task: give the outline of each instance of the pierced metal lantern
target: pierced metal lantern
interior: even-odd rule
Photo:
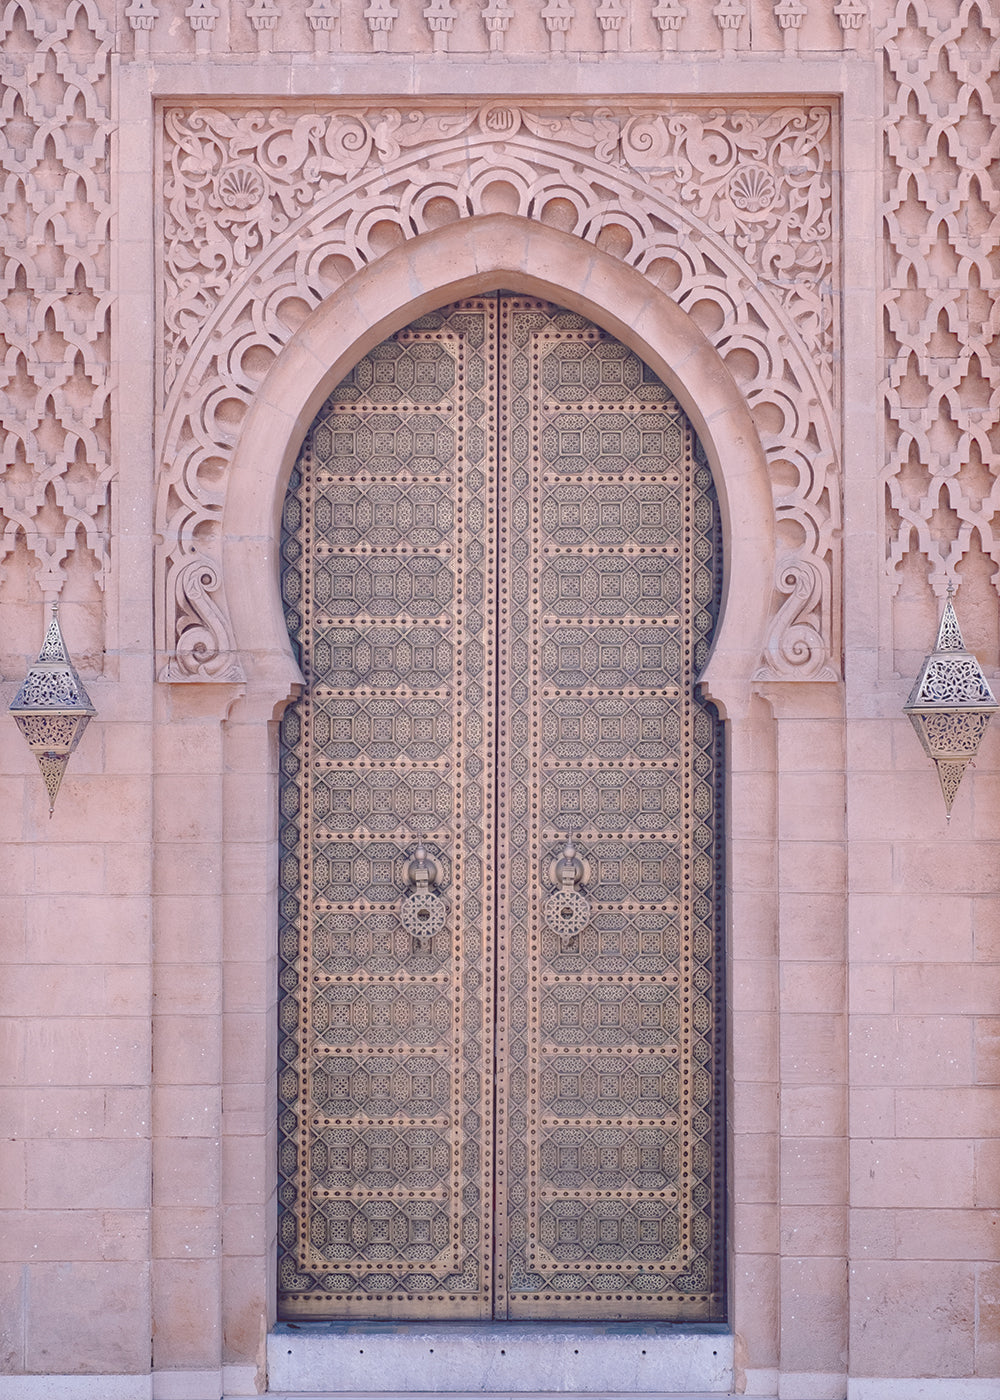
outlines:
[[[965,769],[974,758],[991,717],[998,705],[976,657],[966,649],[949,592],[939,627],[935,649],[926,657],[916,682],[904,707],[926,753],[936,765],[948,818]]]
[[[91,718],[96,712],[68,654],[58,619],[58,604],[53,604],[52,615],[41,650],[9,708],[17,724],[37,759],[48,795],[50,818],[69,758],[79,742]]]

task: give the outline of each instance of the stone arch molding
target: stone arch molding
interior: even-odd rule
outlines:
[[[501,284],[538,292],[591,315],[649,359],[688,410],[713,462],[726,514],[730,577],[722,628],[735,672],[764,679],[835,679],[838,673],[839,473],[834,405],[835,313],[830,106],[654,104],[578,109],[551,103],[285,108],[269,111],[172,105],[163,111],[160,422],[157,516],[157,637],[164,681],[237,681],[246,676],[242,650],[274,655],[273,547],[280,496],[298,444],[322,399],[357,357],[425,308]],[[263,572],[272,598],[260,596],[255,628],[234,627]]]

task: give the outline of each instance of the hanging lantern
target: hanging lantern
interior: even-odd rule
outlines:
[[[998,705],[976,657],[965,649],[950,592],[940,621],[935,649],[926,657],[917,680],[904,707],[926,753],[936,765],[949,821],[954,799],[966,767],[974,758],[991,717]]]
[[[53,604],[52,615],[41,650],[9,708],[17,724],[37,759],[48,795],[50,818],[68,761],[95,711],[90,699],[69,657],[58,621],[58,604]]]

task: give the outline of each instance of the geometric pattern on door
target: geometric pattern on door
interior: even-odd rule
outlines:
[[[282,1317],[718,1319],[724,1315],[721,931],[721,726],[696,691],[716,620],[721,576],[719,516],[710,472],[689,422],[668,390],[634,353],[582,317],[533,298],[503,293],[462,302],[421,318],[364,357],[323,405],[306,438],[286,495],[282,537],[284,605],[307,687],[282,720],[279,1284]]]

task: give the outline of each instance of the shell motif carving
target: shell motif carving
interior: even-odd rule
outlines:
[[[238,212],[246,212],[253,209],[262,202],[266,194],[264,183],[258,171],[248,164],[243,163],[228,167],[217,176],[216,189],[218,200],[225,208]]]
[[[777,192],[774,178],[769,171],[757,164],[737,169],[730,179],[728,190],[731,201],[740,212],[747,215],[757,215],[769,209],[774,202]]]
[[[666,276],[673,300],[696,317],[741,384],[777,478],[776,533],[788,550],[774,588],[773,627],[761,668],[768,677],[815,677],[836,674],[839,490],[833,405],[836,272],[833,255],[832,114],[823,104],[730,110],[706,103],[569,107],[555,100],[530,104],[490,103],[480,108],[295,106],[269,111],[174,106],[164,113],[165,213],[162,403],[167,423],[157,527],[169,542],[161,557],[157,631],[168,680],[208,680],[235,663],[218,542],[229,467],[240,420],[275,355],[294,330],[278,308],[291,303],[310,311],[356,269],[371,265],[385,249],[446,222],[502,209],[589,241],[658,281]]]

